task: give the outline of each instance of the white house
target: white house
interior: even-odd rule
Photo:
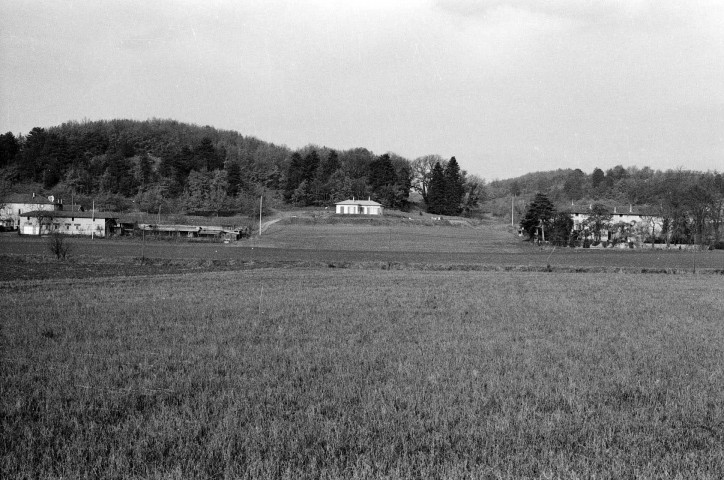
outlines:
[[[2,200],[0,211],[0,225],[8,230],[18,230],[24,213],[35,211],[56,211],[62,208],[61,203],[55,200],[52,196],[48,198],[34,194],[12,194]]]
[[[336,214],[350,214],[373,215],[383,215],[383,208],[380,203],[369,200],[355,200],[354,198],[351,200],[347,200],[336,203]]]
[[[611,217],[608,228],[602,232],[602,238],[610,240],[616,237],[633,235],[636,232],[645,233],[646,235],[657,234],[661,232],[663,223],[663,219],[654,213],[643,211],[636,207],[630,205],[626,206],[609,208],[607,212]],[[587,228],[586,221],[589,217],[592,206],[578,207],[572,206],[570,210],[571,217],[574,223],[574,230],[582,231]]]
[[[53,211],[40,210],[24,213],[21,218],[19,233],[23,235],[34,235],[56,233],[72,235],[81,235],[103,237],[110,235],[117,221],[117,215],[113,213],[69,211]]]

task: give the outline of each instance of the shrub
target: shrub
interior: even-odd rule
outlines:
[[[57,232],[50,234],[48,242],[48,247],[51,253],[55,255],[57,259],[61,260],[65,260],[71,251],[71,245],[66,236],[60,233]]]

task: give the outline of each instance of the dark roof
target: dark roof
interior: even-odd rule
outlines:
[[[612,207],[606,206],[607,213],[613,215],[632,215],[657,216],[657,214],[651,211],[646,209],[646,207],[625,205],[621,206],[616,206]],[[591,205],[575,205],[565,209],[572,214],[581,214],[588,215],[591,211]]]
[[[40,214],[45,217],[62,218],[92,218],[94,217],[100,219],[118,219],[118,214],[107,212],[74,212],[58,210],[52,211],[42,210],[40,211],[33,211],[21,214],[22,217],[34,217]]]
[[[10,194],[3,199],[4,203],[32,204],[58,204],[58,201],[50,201],[48,198],[41,195],[23,194]]]

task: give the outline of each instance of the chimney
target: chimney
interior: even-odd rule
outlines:
[[[617,212],[617,207],[614,206],[614,210],[613,213],[616,214]]]
[[[35,198],[36,194],[35,196],[35,192],[32,193],[32,198]]]
[[[632,208],[632,204],[630,204],[629,207],[629,213],[632,213],[633,212]]]

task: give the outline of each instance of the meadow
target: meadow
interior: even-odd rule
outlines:
[[[724,276],[691,274],[671,275],[331,269],[326,268],[261,269],[86,278],[64,278],[0,281],[2,438],[0,449],[2,478],[702,478],[724,478]]]

